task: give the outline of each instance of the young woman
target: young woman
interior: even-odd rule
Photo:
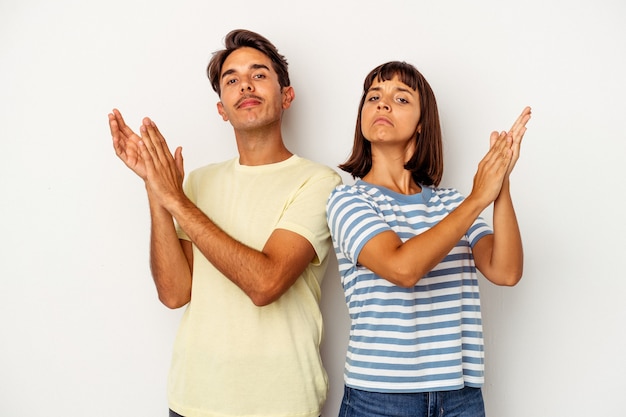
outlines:
[[[490,149],[479,164],[470,194],[465,198],[455,189],[438,187],[443,174],[442,138],[436,101],[430,86],[419,71],[410,64],[394,61],[377,66],[366,77],[358,114],[352,155],[339,167],[358,179],[355,184],[338,186],[329,197],[327,215],[351,321],[351,328],[345,368],[345,392],[340,412],[340,417],[401,416],[484,416],[481,388],[483,381],[483,343],[477,270],[496,285],[514,286],[522,277],[523,261],[522,243],[509,189],[509,176],[519,156],[520,146],[530,115],[530,108],[526,107],[509,132],[492,132],[490,139]],[[479,215],[492,202],[493,206],[493,229]]]

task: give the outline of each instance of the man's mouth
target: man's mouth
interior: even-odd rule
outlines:
[[[237,108],[244,108],[257,105],[261,103],[263,101],[260,97],[249,95],[243,97],[237,102],[236,107]]]

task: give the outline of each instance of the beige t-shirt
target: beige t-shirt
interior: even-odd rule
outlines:
[[[256,307],[245,293],[223,275],[194,247],[193,283],[191,300],[184,313],[175,343],[168,385],[169,408],[187,417],[258,416],[318,417],[327,393],[327,376],[320,359],[319,348],[322,335],[322,319],[319,306],[321,282],[325,272],[331,243],[325,217],[325,204],[330,193],[341,179],[332,169],[295,156],[279,163],[260,166],[243,166],[235,159],[201,168],[192,172],[185,183],[185,192],[193,202],[230,236],[253,248],[261,250],[274,229],[286,229],[304,236],[316,250],[317,258],[279,299],[270,305]],[[189,239],[183,231],[179,230],[181,239]]]

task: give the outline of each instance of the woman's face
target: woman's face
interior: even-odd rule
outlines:
[[[364,104],[361,110],[361,127],[362,133],[367,140],[374,144],[394,143],[403,144],[413,139],[416,132],[422,130],[418,125],[421,113],[418,92],[400,81],[396,75],[390,80],[381,82],[375,81],[367,92]]]

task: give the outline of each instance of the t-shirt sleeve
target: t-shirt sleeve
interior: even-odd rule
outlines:
[[[491,226],[490,227],[482,217],[478,217],[474,222],[467,232],[467,236],[472,249],[478,241],[483,237],[490,234],[493,234],[493,230]]]
[[[341,252],[345,258],[356,266],[359,254],[367,242],[377,235],[388,230],[392,230],[378,211],[364,198],[346,186],[340,186],[335,189],[329,198],[327,205],[327,221],[335,248]]]
[[[341,179],[337,173],[329,169],[308,179],[294,194],[275,228],[288,230],[301,235],[311,243],[317,256],[313,263],[318,265],[328,255],[329,247],[329,233],[325,216],[325,204],[332,190],[341,183]]]
[[[491,226],[486,222],[484,218],[479,216],[474,221],[466,233],[467,238],[472,249],[476,243],[483,237],[490,234],[493,234],[493,230]],[[447,189],[448,199],[455,200],[453,204],[454,208],[458,207],[465,199],[465,197],[458,190],[450,188],[451,189]]]

